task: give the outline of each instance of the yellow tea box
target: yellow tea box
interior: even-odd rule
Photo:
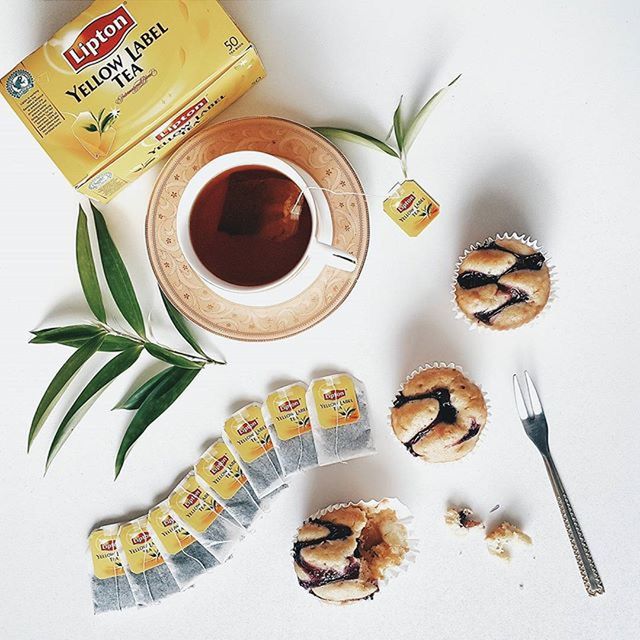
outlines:
[[[99,201],[106,202],[149,167],[175,149],[192,130],[218,114],[264,76],[264,69],[254,47],[215,0],[124,0],[96,0],[88,8],[2,78],[0,91],[25,125],[77,191]]]

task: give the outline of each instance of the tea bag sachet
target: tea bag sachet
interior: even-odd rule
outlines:
[[[243,537],[245,531],[223,506],[216,501],[213,496],[202,487],[198,482],[193,471],[190,471],[169,496],[168,502],[171,509],[176,515],[189,533],[212,553],[219,562],[223,562],[228,558],[235,543]]]
[[[307,400],[318,461],[321,466],[372,454],[375,450],[369,423],[368,406],[363,383],[350,375],[342,373],[316,379],[311,382],[307,394]]]
[[[317,457],[306,400],[307,387],[302,382],[297,382],[273,391],[268,395],[262,408],[265,420],[281,466],[285,477],[295,473],[318,465]]]
[[[262,498],[284,484],[282,471],[262,413],[261,405],[257,403],[251,403],[233,414],[225,423],[224,427],[223,438],[233,449],[237,454],[237,461],[258,497]]]
[[[92,531],[88,539],[88,546],[92,570],[91,579],[94,614],[125,609],[136,605],[132,590],[125,573],[116,545],[118,525],[114,524],[98,528]]]
[[[215,495],[239,524],[248,529],[262,512],[260,501],[251,488],[249,483],[228,446],[222,440],[218,440],[203,454],[194,467],[196,478],[200,484]]]
[[[216,557],[181,525],[179,521],[173,515],[168,501],[164,501],[149,511],[148,517],[149,531],[154,541],[160,550],[179,587],[183,589],[191,585],[195,578],[220,564]]]
[[[121,555],[125,572],[130,584],[136,603],[143,606],[155,603],[180,590],[176,581],[149,532],[147,517],[143,516],[134,520],[121,524],[118,531],[117,548]]]

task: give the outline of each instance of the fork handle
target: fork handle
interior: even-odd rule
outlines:
[[[543,454],[544,461],[563,519],[582,578],[587,593],[592,597],[606,592],[579,524],[554,463],[551,454]]]

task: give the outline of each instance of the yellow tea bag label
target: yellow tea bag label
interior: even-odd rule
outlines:
[[[115,535],[106,533],[103,529],[97,529],[92,531],[89,537],[89,546],[92,559],[94,574],[98,579],[105,579],[123,575],[124,571],[117,552]]]
[[[175,520],[166,506],[158,506],[150,511],[148,517],[149,524],[163,544],[169,554],[174,555],[186,548],[195,541],[195,538]]]
[[[197,474],[224,500],[231,499],[247,481],[235,458],[228,447],[223,441],[219,440],[202,456],[195,466]]]
[[[414,180],[406,180],[394,188],[388,197],[383,201],[383,209],[405,233],[412,237],[418,236],[440,212],[440,208],[437,202]]]
[[[145,524],[141,524],[137,522],[131,522],[125,524],[120,527],[119,536],[121,545],[131,571],[136,574],[142,573],[156,566],[163,564],[164,561]]]
[[[223,509],[208,492],[201,488],[194,475],[190,475],[173,491],[169,498],[169,504],[182,520],[196,531],[203,532],[214,522]]]
[[[256,404],[251,404],[236,413],[225,422],[224,429],[231,442],[243,461],[249,463],[257,459],[272,449],[273,445],[263,417],[260,405]]]
[[[312,386],[312,395],[320,425],[324,429],[329,429],[354,423],[358,421],[360,417],[359,407],[354,382],[350,376],[343,374],[326,377],[315,381]]]
[[[279,439],[286,440],[299,436],[311,430],[311,426],[305,397],[306,389],[303,385],[297,384],[272,392],[266,399],[266,405],[270,416]]]

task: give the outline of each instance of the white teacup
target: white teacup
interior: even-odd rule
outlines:
[[[270,154],[254,151],[239,151],[222,155],[217,157],[197,171],[187,184],[179,202],[176,221],[178,242],[188,263],[200,277],[215,288],[234,293],[256,293],[277,287],[300,277],[303,271],[314,264],[328,265],[349,272],[353,272],[358,264],[355,257],[318,239],[319,223],[331,227],[331,220],[320,220],[319,216],[330,217],[329,207],[320,207],[310,187],[314,187],[309,176],[303,177],[301,170],[288,161]],[[201,262],[192,245],[190,234],[190,218],[193,205],[203,188],[213,179],[228,170],[245,166],[269,168],[283,174],[299,187],[308,205],[311,219],[311,232],[308,246],[302,257],[293,269],[277,280],[263,285],[253,286],[243,286],[230,283],[220,278],[213,273]],[[318,192],[323,199],[322,192]]]

